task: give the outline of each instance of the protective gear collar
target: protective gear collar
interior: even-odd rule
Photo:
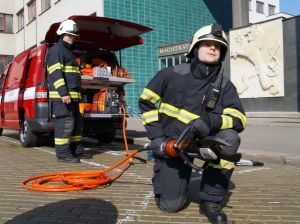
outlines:
[[[79,33],[77,24],[72,20],[66,20],[62,22],[56,32],[58,34],[56,35],[69,34],[75,36],[79,36]]]

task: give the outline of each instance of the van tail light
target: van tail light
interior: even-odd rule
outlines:
[[[48,92],[47,94],[48,90],[47,87],[43,86],[37,86],[36,91],[36,102],[48,102]]]

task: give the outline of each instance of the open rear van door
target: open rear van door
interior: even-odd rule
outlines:
[[[7,75],[7,79],[5,83],[4,90],[3,111],[3,115],[2,119],[5,119],[5,126],[10,129],[18,130],[20,125],[20,110],[22,106],[23,98],[23,94],[24,84],[26,77],[26,73],[28,61],[30,50],[26,50],[15,57],[12,62],[9,72]]]

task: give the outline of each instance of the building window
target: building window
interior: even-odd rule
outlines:
[[[12,33],[13,31],[13,15],[5,14],[0,14],[0,32],[8,33]]]
[[[41,0],[41,12],[43,12],[50,8],[51,6],[51,0]]]
[[[264,3],[263,2],[257,1],[256,4],[256,12],[259,13],[264,14]]]
[[[36,17],[36,0],[32,0],[34,1],[30,1],[28,4],[28,22],[29,22],[33,21]]]
[[[250,0],[249,1],[249,10],[252,11],[252,6],[251,5],[252,1]]]
[[[172,66],[180,64],[187,62],[187,59],[185,55],[183,54],[180,54],[176,55],[172,55],[165,57],[159,59],[159,69],[161,69]]]
[[[18,30],[20,30],[24,28],[24,9],[22,9],[17,13],[18,25]]]
[[[268,8],[268,15],[270,16],[275,14],[275,8],[277,8],[273,5],[270,5],[269,3]]]
[[[5,68],[8,64],[12,62],[13,56],[11,55],[0,55],[0,71],[1,75],[3,73]]]

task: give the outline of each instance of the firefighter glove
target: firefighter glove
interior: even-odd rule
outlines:
[[[196,137],[200,138],[204,138],[204,137],[208,136],[211,130],[210,118],[208,114],[206,113],[202,115],[201,116],[201,117],[191,122],[191,128],[190,130],[192,134]]]
[[[147,149],[152,151],[154,156],[157,155],[157,156],[166,157],[165,151],[165,147],[166,139],[163,137],[160,137],[153,139],[148,147],[149,148]]]

